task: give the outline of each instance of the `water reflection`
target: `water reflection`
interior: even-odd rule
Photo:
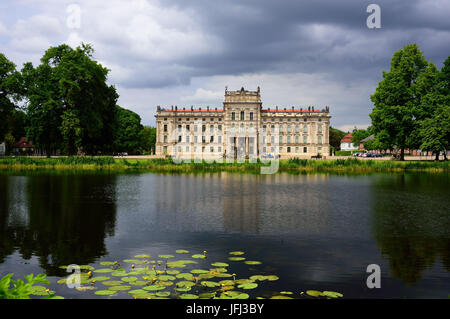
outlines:
[[[450,272],[450,214],[449,180],[438,175],[394,175],[387,179],[375,179],[373,185],[373,218],[372,222],[374,235],[383,256],[388,259],[393,277],[399,279],[408,284],[413,284],[419,281],[426,269],[431,267],[440,259],[446,270]]]
[[[116,214],[115,193],[115,177],[108,175],[93,176],[71,175],[10,176],[0,175],[0,263],[4,261],[5,257],[18,250],[24,260],[28,260],[34,255],[39,257],[40,266],[50,275],[58,272],[58,266],[74,263],[84,264],[93,262],[97,258],[107,253],[104,241],[106,236],[114,236],[114,231]]]

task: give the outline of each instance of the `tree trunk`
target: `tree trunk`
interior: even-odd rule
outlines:
[[[401,149],[400,157],[400,161],[404,161],[405,159],[405,150],[403,146]]]
[[[439,161],[439,157],[440,151],[436,151],[435,154],[435,161]]]
[[[445,150],[444,155],[444,160],[447,161],[448,160],[447,155],[447,150]]]

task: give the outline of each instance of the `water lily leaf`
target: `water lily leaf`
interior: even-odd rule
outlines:
[[[195,285],[195,283],[191,281],[181,281],[176,284],[178,288],[179,287],[191,287]]]
[[[199,259],[205,259],[206,257],[206,255],[200,254],[196,254],[192,255],[192,258]]]
[[[164,286],[168,287],[166,286],[172,286],[174,283],[171,281],[161,281],[157,283],[160,285]]]
[[[101,276],[96,276],[98,277],[93,277],[92,280],[99,281],[103,281],[111,279],[109,278],[111,277]]]
[[[197,264],[198,262],[191,260],[179,260],[178,262],[185,264]]]
[[[116,272],[112,272],[111,275],[114,276],[123,277],[121,276],[125,276],[129,275],[125,272],[121,271],[114,271]]]
[[[108,290],[99,290],[97,291],[93,294],[100,295],[113,295],[117,292],[116,291]]]
[[[135,281],[129,282],[130,285],[137,286],[143,286],[147,284],[147,281],[137,280]]]
[[[222,286],[221,289],[223,291],[227,291],[231,290],[235,288],[234,286]]]
[[[55,293],[52,291],[46,292],[47,287],[36,285],[37,286],[32,286],[30,289],[32,295],[40,296],[44,296]]]
[[[171,262],[167,262],[167,267],[170,268],[181,268],[186,267],[186,263],[179,261],[175,261]]]
[[[197,274],[205,274],[209,273],[209,271],[201,269],[195,269],[190,271],[192,272],[190,273]]]
[[[169,275],[161,275],[160,277],[159,275],[159,280],[164,281],[168,281],[177,279],[176,278],[176,277]]]
[[[259,286],[258,285],[257,283],[244,283],[246,284],[242,284],[238,285],[238,288],[245,289],[253,289]]]
[[[228,259],[231,261],[242,261],[246,259],[243,257],[229,257]]]
[[[191,288],[189,287],[178,287],[174,289],[178,292],[187,292],[191,290]]]
[[[127,259],[123,260],[123,262],[127,263],[131,263],[133,264],[141,262],[139,261],[141,260],[133,259]]]
[[[176,256],[170,255],[160,255],[157,257],[161,258],[166,259],[174,258]]]
[[[209,299],[215,297],[216,293],[214,292],[210,292],[212,293],[201,293],[199,296],[200,299]]]
[[[310,296],[315,297],[323,296],[323,293],[319,291],[313,290],[309,290],[305,292]]]
[[[113,270],[109,268],[106,268],[102,269],[97,269],[92,272],[99,273],[106,273],[113,272]]]
[[[228,253],[231,255],[233,255],[237,256],[245,254],[244,252],[240,251],[233,251]]]
[[[250,277],[251,280],[256,281],[263,281],[268,279],[267,276],[259,275],[254,275]]]
[[[170,296],[171,293],[167,291],[160,291],[156,293],[156,296],[161,297],[166,297]]]
[[[176,270],[170,270],[166,271],[167,274],[172,275],[176,275],[180,273],[180,271]]]
[[[214,268],[209,270],[211,271],[209,272],[218,273],[226,273],[228,270],[225,268]]]
[[[294,299],[291,297],[289,297],[285,295],[277,295],[270,298],[271,299]]]
[[[136,255],[135,258],[150,258],[151,256],[147,254],[139,254],[141,255]]]
[[[258,265],[263,263],[259,261],[258,261],[245,261],[245,264],[252,265]]]
[[[103,281],[102,284],[108,286],[115,286],[120,285],[124,282],[120,281]]]
[[[223,281],[219,281],[219,284],[223,285],[228,286],[234,285],[236,283],[232,280],[221,280]]]
[[[107,266],[111,266],[115,264],[114,262],[104,261],[99,263],[101,264],[99,265]]]
[[[343,294],[337,292],[329,291],[323,291],[323,295],[330,298],[336,298],[343,297]]]
[[[66,299],[64,297],[60,296],[52,296],[47,299]]]
[[[205,274],[200,274],[198,277],[198,279],[210,279],[215,277],[215,275],[208,273],[203,273]]]
[[[180,298],[183,299],[198,299],[199,297],[199,296],[191,294],[184,294],[180,295]]]
[[[217,262],[210,264],[215,267],[228,267],[229,265],[229,264],[222,262]]]
[[[266,276],[267,280],[271,281],[275,281],[279,279],[279,277],[275,275],[268,275],[270,276]]]
[[[242,293],[234,297],[232,298],[234,299],[248,299],[249,297],[249,295],[245,293]]]
[[[218,273],[213,276],[217,277],[222,278],[227,278],[232,277],[232,275],[227,273]]]
[[[123,291],[130,290],[131,288],[131,286],[119,285],[121,286],[113,286],[108,288],[108,290],[117,291]]]
[[[143,289],[149,291],[153,291],[162,290],[166,288],[165,286],[159,285],[152,285],[142,288]]]
[[[280,294],[287,295],[292,295],[293,293],[294,292],[286,291],[281,291]]]
[[[95,269],[93,266],[89,265],[80,265],[78,266],[80,270],[91,270],[91,271]]]
[[[133,295],[134,294],[148,294],[148,292],[142,289],[134,289],[136,290],[132,290],[128,291],[128,293]]]
[[[138,279],[137,277],[131,276],[127,276],[129,277],[124,277],[123,276],[122,281],[128,282],[137,281]]]
[[[184,279],[191,280],[195,277],[190,273],[181,273],[177,275],[176,274],[176,278],[180,279]]]
[[[241,279],[235,280],[235,283],[238,284],[242,284],[253,283],[254,281],[250,279],[247,279],[243,278]]]
[[[56,282],[59,284],[66,284],[66,282],[67,278],[63,278],[59,280]]]
[[[202,281],[201,284],[202,286],[209,287],[216,287],[220,286],[220,284],[216,282],[210,281]]]
[[[188,250],[184,250],[180,249],[181,250],[176,250],[176,253],[182,254],[186,254],[190,252]]]

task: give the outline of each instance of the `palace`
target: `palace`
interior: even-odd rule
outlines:
[[[328,106],[320,110],[313,107],[303,108],[282,108],[278,107],[263,109],[259,86],[257,91],[248,91],[243,88],[237,91],[229,91],[225,88],[225,98],[222,109],[214,108],[175,107],[165,108],[157,107],[156,122],[157,128],[156,155],[169,155],[181,158],[227,158],[231,159],[244,158],[253,159],[258,157],[269,158],[279,157],[286,158],[307,158],[318,154],[329,156],[329,130],[330,118]]]

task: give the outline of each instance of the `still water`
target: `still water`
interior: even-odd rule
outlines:
[[[94,298],[99,296],[82,294],[55,282],[67,274],[59,266],[73,264],[97,264],[101,261],[123,260],[141,253],[157,254],[173,254],[178,249],[186,249],[193,253],[208,252],[208,260],[227,261],[229,251],[243,250],[250,260],[263,261],[257,270],[235,264],[233,272],[246,274],[250,271],[275,274],[281,278],[270,284],[270,290],[298,293],[309,289],[338,291],[348,298],[447,298],[450,293],[450,182],[449,174],[385,174],[351,175],[317,174],[293,175],[289,174],[265,175],[218,173],[191,175],[170,175],[147,173],[121,174],[75,173],[0,174],[0,276],[13,272],[17,278],[30,273],[46,273],[56,293],[67,298]],[[381,268],[381,289],[369,289],[366,285],[368,264],[378,264]]]

